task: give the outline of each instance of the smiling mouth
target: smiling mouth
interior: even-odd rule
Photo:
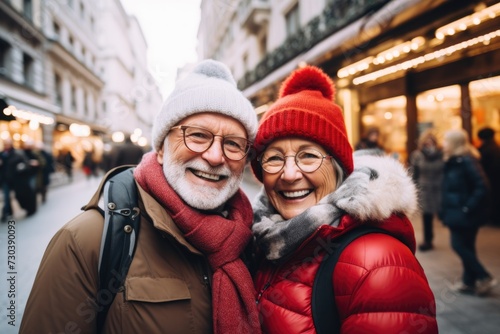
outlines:
[[[189,169],[194,175],[205,180],[216,182],[227,178],[227,176],[222,175],[212,174],[200,171],[199,170]]]
[[[312,194],[312,190],[302,190],[298,191],[280,191],[281,196],[285,198],[286,199],[299,199],[307,197],[311,192]]]

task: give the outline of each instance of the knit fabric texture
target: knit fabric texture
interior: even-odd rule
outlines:
[[[267,145],[276,139],[290,137],[297,137],[313,141],[323,146],[335,159],[342,167],[349,176],[353,169],[352,148],[348,140],[342,110],[334,101],[335,89],[333,81],[320,69],[314,66],[306,66],[295,71],[283,82],[278,99],[262,117],[254,144],[257,157],[266,149]],[[252,159],[252,168],[256,177],[262,182],[262,169],[257,159]]]
[[[212,112],[222,114],[238,120],[245,128],[250,141],[254,140],[257,129],[257,119],[255,111],[249,100],[237,88],[236,83],[228,67],[223,63],[209,59],[199,62],[191,72],[177,82],[175,88],[164,102],[161,111],[157,114],[153,126],[152,137],[154,150],[158,151],[162,146],[164,140],[170,129],[183,119],[194,114],[205,112]]]

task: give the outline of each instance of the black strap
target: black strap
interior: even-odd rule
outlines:
[[[333,283],[332,277],[335,266],[338,261],[341,254],[345,247],[358,237],[370,233],[388,233],[383,230],[370,226],[361,226],[336,239],[331,248],[326,249],[327,253],[323,259],[314,280],[312,295],[312,310],[314,325],[318,334],[329,333],[327,334],[340,333],[340,317],[336,308]]]
[[[114,175],[104,184],[104,223],[99,262],[99,288],[97,296],[98,311],[97,316],[97,332],[100,333],[103,327],[107,313],[113,301],[116,294],[124,282],[134,254],[140,223],[140,210],[138,206],[138,193],[133,174],[133,168],[129,168]]]

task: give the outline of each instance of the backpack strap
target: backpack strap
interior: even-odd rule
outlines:
[[[133,174],[134,169],[129,166],[123,166],[111,171],[101,183],[97,192],[88,204],[82,208],[85,210],[96,209],[104,216],[104,223],[98,268],[99,278],[99,286],[97,296],[98,311],[97,316],[97,333],[101,332],[109,309],[117,293],[124,282],[133,257],[140,226],[140,210],[138,206],[138,193]],[[101,193],[103,194],[104,204],[104,210],[99,208],[98,203]]]
[[[327,248],[327,252],[320,265],[313,284],[312,299],[311,305],[314,325],[318,334],[329,333],[340,333],[340,317],[336,307],[333,283],[332,277],[335,266],[344,248],[354,240],[363,235],[370,233],[381,233],[388,234],[386,231],[372,226],[361,226],[350,231],[338,238],[331,248]]]

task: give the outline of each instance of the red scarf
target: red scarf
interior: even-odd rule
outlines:
[[[133,174],[140,186],[157,200],[169,213],[176,224],[182,231],[189,242],[205,254],[213,271],[212,288],[212,300],[214,333],[261,333],[255,299],[255,291],[251,277],[240,256],[252,236],[250,228],[252,223],[253,215],[252,208],[246,195],[240,190],[227,202],[226,207],[229,213],[227,218],[217,215],[208,215],[188,206],[168,184],[164,175],[162,167],[157,161],[157,154],[152,152],[145,155]]]

